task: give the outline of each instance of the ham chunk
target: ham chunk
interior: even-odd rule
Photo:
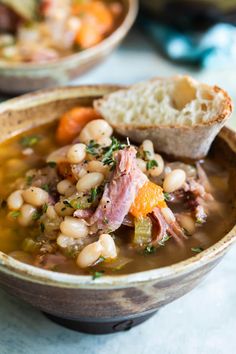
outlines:
[[[119,151],[116,156],[116,167],[109,183],[105,187],[103,195],[95,212],[90,221],[96,231],[111,232],[119,228],[121,225],[125,217],[128,213],[138,191],[144,184],[147,180],[147,178],[136,165],[136,151],[134,147],[130,147]]]

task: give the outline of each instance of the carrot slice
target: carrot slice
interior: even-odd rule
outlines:
[[[103,34],[111,31],[114,25],[114,19],[112,13],[112,12],[107,4],[106,4],[101,1],[93,1],[91,2],[90,2],[78,4],[73,5],[72,10],[73,15],[80,16],[82,20],[82,22],[85,21],[90,23],[90,25],[95,24],[100,34]]]
[[[149,181],[144,184],[142,188],[140,188],[134,202],[131,207],[130,209],[130,213],[137,218],[146,216],[147,214],[152,212],[153,209],[157,206],[161,208],[166,206],[165,200],[164,199],[163,190],[161,187],[150,181]]]
[[[60,120],[56,133],[56,138],[59,144],[65,145],[71,143],[73,140],[80,132],[85,125],[92,120],[98,119],[101,118],[100,114],[96,112],[93,108],[87,107],[76,107],[66,112],[60,119]]]
[[[111,30],[113,26],[113,17],[111,12],[107,5],[100,1],[95,1],[90,4],[91,6],[90,10],[91,14],[94,18],[102,34],[109,32]]]
[[[81,26],[77,34],[76,33],[76,38],[75,40],[78,45],[83,49],[86,49],[91,47],[97,44],[102,41],[103,38],[96,25],[83,21],[85,22],[82,22]]]

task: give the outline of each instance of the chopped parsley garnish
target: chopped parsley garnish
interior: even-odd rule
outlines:
[[[52,168],[55,168],[57,164],[57,163],[53,161],[49,161],[48,163],[47,161],[47,165]]]
[[[103,158],[102,161],[104,165],[106,165],[111,166],[111,170],[112,170],[114,169],[116,164],[116,160],[111,156],[105,158]]]
[[[27,186],[31,186],[34,176],[30,175],[28,176],[26,176],[26,182]]]
[[[201,247],[194,247],[190,249],[192,250],[191,251],[195,253],[201,253],[204,249]]]
[[[49,192],[49,185],[48,184],[44,184],[40,187],[47,192]]]
[[[158,245],[165,246],[165,243],[172,237],[170,235],[166,234],[165,234],[162,239],[158,242],[160,244]]]
[[[144,160],[149,160],[151,155],[150,151],[144,150],[143,149],[143,154]]]
[[[66,207],[73,208],[71,204],[68,200],[64,200],[63,203]]]
[[[46,202],[42,207],[42,212],[45,213],[46,213],[48,208],[48,204]]]
[[[40,223],[40,229],[43,234],[45,230],[45,225],[42,223]]]
[[[146,162],[146,169],[149,170],[153,168],[158,166],[158,164],[156,160],[150,160]]]
[[[40,141],[41,137],[36,135],[31,135],[33,136],[26,136],[21,138],[20,143],[24,148],[36,146],[35,145]]]
[[[156,252],[156,248],[152,245],[147,245],[144,250],[144,253],[147,254],[152,254]]]
[[[103,148],[104,155],[102,161],[104,165],[108,165],[113,167],[114,169],[116,161],[113,156],[113,152],[115,151],[124,149],[126,146],[126,144],[123,144],[118,141],[115,137],[112,137],[111,140],[112,142],[110,146]]]
[[[98,156],[98,152],[97,149],[101,146],[93,140],[91,140],[87,146],[86,148],[86,152],[94,156]]]
[[[42,212],[37,210],[32,214],[32,218],[33,220],[37,220],[42,216]]]
[[[94,280],[103,276],[104,272],[105,271],[94,271],[92,274],[92,279]]]
[[[98,187],[94,187],[96,188],[91,188],[91,193],[88,199],[89,204],[90,203],[93,203],[96,199],[99,193],[99,191]]]
[[[170,201],[171,199],[171,195],[169,193],[165,192],[164,193],[164,197],[165,201]]]
[[[11,217],[16,219],[19,215],[20,217],[21,212],[20,214],[20,211],[12,211],[9,213],[10,217]]]

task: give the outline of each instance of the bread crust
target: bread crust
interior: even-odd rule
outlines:
[[[94,107],[113,127],[118,133],[124,136],[127,136],[135,142],[140,143],[145,139],[149,139],[153,141],[154,146],[157,151],[180,158],[195,159],[200,159],[206,156],[215,137],[224,125],[232,111],[232,101],[227,92],[217,86],[212,87],[208,85],[204,85],[206,88],[213,89],[215,93],[221,93],[224,97],[221,108],[215,117],[209,122],[203,122],[192,126],[176,124],[166,125],[155,124],[147,125],[138,123],[134,124],[120,123],[118,124],[112,121],[112,117],[108,117],[103,111],[103,106],[106,101],[110,99],[110,94],[94,102]],[[123,93],[135,86],[125,88],[117,91]],[[166,79],[157,78],[150,80],[152,81],[165,80]],[[176,80],[180,76],[171,78],[172,80]],[[188,80],[192,80],[190,76],[185,76]]]

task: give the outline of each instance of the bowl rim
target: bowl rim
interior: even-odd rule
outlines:
[[[121,288],[133,286],[142,283],[165,280],[189,273],[204,266],[205,264],[216,261],[225,253],[232,243],[236,241],[236,224],[227,234],[214,244],[202,252],[184,260],[165,267],[158,268],[130,274],[109,276],[111,275],[106,275],[94,281],[91,275],[74,275],[46,270],[29,265],[16,260],[0,251],[0,272],[31,282],[58,287],[80,289],[78,288],[94,289]],[[0,104],[0,114],[10,110],[14,113],[14,110],[20,110],[55,101],[83,96],[98,96],[107,92],[121,88],[119,85],[82,85],[78,86],[68,86],[43,90],[26,94],[16,98],[11,99]],[[225,139],[232,150],[236,153],[236,133],[234,130],[224,127],[219,135]],[[17,130],[14,135],[18,134]]]
[[[107,50],[116,43],[117,43],[123,39],[132,26],[138,14],[139,4],[138,0],[121,0],[126,4],[127,8],[127,12],[119,26],[108,36],[101,41],[100,43],[82,51],[73,53],[63,57],[60,57],[56,59],[40,63],[28,62],[14,62],[10,63],[8,62],[0,61],[0,70],[20,70],[24,71],[33,70],[50,69],[56,66],[71,62],[77,59],[85,62],[90,58],[100,54],[100,52],[103,52]]]

